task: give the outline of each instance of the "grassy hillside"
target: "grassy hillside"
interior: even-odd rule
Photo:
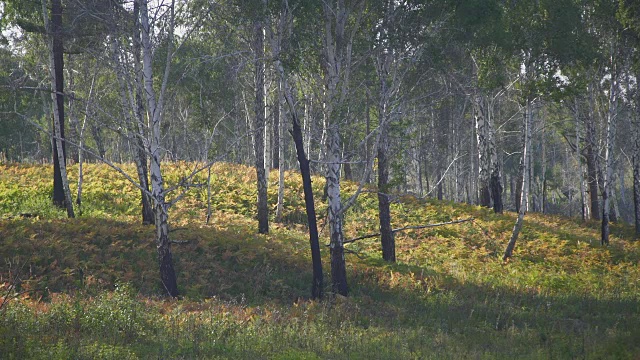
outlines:
[[[424,224],[474,217],[474,221],[396,234],[398,264],[382,262],[377,237],[348,244],[347,266],[351,297],[308,301],[311,273],[301,185],[297,173],[287,173],[284,222],[273,223],[270,235],[256,234],[254,169],[221,163],[212,168],[212,221],[206,225],[206,187],[194,189],[169,212],[173,240],[188,241],[173,246],[179,287],[184,297],[179,300],[165,300],[159,287],[152,227],[138,224],[138,191],[104,165],[87,165],[82,216],[70,220],[49,204],[51,167],[34,165],[0,165],[0,300],[5,302],[0,310],[0,358],[174,358],[319,359],[598,358],[640,358],[640,244],[633,239],[631,227],[615,224],[610,247],[599,246],[597,223],[583,224],[571,219],[528,213],[513,259],[506,264],[499,260],[515,220],[514,214],[495,215],[487,208],[401,196],[392,206],[393,227]],[[376,195],[367,191],[345,217],[346,238],[377,232]],[[326,204],[320,201],[322,180],[314,181],[322,242],[328,243],[328,229],[323,227]],[[191,164],[179,163],[168,166],[170,183],[189,171]],[[271,172],[269,203],[276,203],[277,172]],[[328,249],[322,249],[326,280],[329,284]],[[8,291],[14,277],[19,278],[17,291]],[[355,192],[355,184],[345,184],[346,194]]]

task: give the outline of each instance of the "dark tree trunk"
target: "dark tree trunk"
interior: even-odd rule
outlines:
[[[63,152],[62,157],[66,160],[66,145],[64,141],[65,136],[64,127],[64,85],[64,67],[62,29],[62,5],[60,0],[52,0],[51,5],[51,27],[53,39],[53,52],[56,98],[59,121],[59,128],[57,131],[61,139]],[[54,171],[53,194],[52,198],[54,204],[61,208],[65,208],[65,197],[60,165],[58,159],[58,149],[55,144],[56,140],[54,136],[53,143],[53,155]],[[53,134],[57,133],[54,130]]]
[[[385,143],[387,139],[382,139],[383,135],[381,135],[380,143],[377,156],[378,160],[378,198],[379,218],[381,238],[382,254],[384,260],[391,262],[395,262],[396,258],[395,253],[395,243],[394,236],[391,225],[390,214],[389,188],[388,179],[389,176],[388,161],[386,154],[387,147]],[[381,131],[385,133],[384,137],[386,138],[386,129],[381,129]]]
[[[323,274],[316,217],[309,162],[304,151],[304,147],[302,131],[293,107],[293,103],[290,103],[292,118],[293,116],[293,128],[291,133],[293,137],[302,178],[304,194],[309,230],[309,237],[312,259],[313,276],[312,285],[312,297],[316,299],[322,298],[323,294]]]
[[[609,225],[610,221],[610,214],[608,210],[607,212],[606,206],[603,206],[602,216],[601,223],[601,245],[608,245],[609,243],[610,229]],[[603,203],[607,204],[609,200],[608,191],[604,191],[602,196],[603,200]]]
[[[168,217],[166,209],[166,204],[164,204],[164,198],[160,201],[156,201],[156,219],[155,219],[157,234],[157,252],[160,270],[161,281],[164,288],[171,297],[176,298],[178,294],[176,275],[174,270],[171,249],[171,244],[168,235],[168,226],[167,221]]]
[[[491,195],[490,188],[485,184],[480,184],[479,195],[479,197],[480,205],[486,207],[490,207],[491,203]]]
[[[353,179],[352,168],[350,162],[349,164],[348,162],[344,164],[344,179],[348,181],[354,180]]]
[[[493,207],[495,213],[503,213],[503,203],[502,199],[503,185],[502,187],[499,171],[497,168],[496,171],[491,174],[490,181],[491,196],[494,200]]]

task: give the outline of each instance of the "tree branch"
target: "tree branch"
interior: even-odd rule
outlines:
[[[401,231],[428,228],[446,225],[461,223],[465,222],[474,221],[474,217],[470,217],[472,218],[460,219],[446,222],[430,224],[413,226],[408,226],[400,228],[392,229],[392,233],[401,232]],[[374,234],[370,234],[343,241],[343,244],[351,243],[360,240],[380,236],[380,233],[376,233]]]

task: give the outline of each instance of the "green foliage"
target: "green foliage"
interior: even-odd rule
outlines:
[[[515,214],[495,215],[490,209],[408,196],[397,197],[391,207],[393,228],[474,217],[473,222],[396,233],[398,263],[382,262],[377,238],[358,241],[347,246],[360,256],[347,256],[351,296],[318,302],[307,300],[311,276],[300,175],[286,172],[285,213],[292,222],[285,224],[274,223],[270,235],[255,234],[255,172],[252,168],[218,163],[212,169],[213,216],[210,225],[205,225],[206,189],[194,189],[171,210],[172,239],[189,242],[172,247],[183,300],[161,300],[152,227],[138,225],[138,191],[114,175],[106,166],[87,164],[85,182],[87,212],[79,219],[66,219],[56,213],[39,212],[39,218],[16,218],[14,207],[25,210],[27,201],[47,202],[50,167],[7,165],[0,168],[1,209],[0,232],[0,295],[7,295],[7,280],[16,263],[24,263],[17,295],[12,292],[0,311],[0,345],[4,358],[132,358],[346,359],[351,358],[407,359],[508,358],[634,358],[638,356],[640,285],[640,243],[633,241],[633,228],[614,223],[612,245],[603,249],[598,243],[598,223],[582,224],[567,218],[528,214],[514,257],[508,264],[499,259],[515,220]],[[345,236],[349,238],[378,231],[376,192],[364,192],[356,205],[345,214]],[[176,163],[166,166],[169,185],[188,173],[193,164]],[[319,200],[324,182],[314,177],[314,190]],[[346,196],[356,190],[356,184],[345,182],[343,188]],[[274,204],[277,190],[271,185],[269,197]],[[321,234],[321,241],[328,242],[327,228]],[[278,174],[274,170],[270,183],[275,185]],[[320,202],[318,214],[322,214],[327,204]],[[328,264],[328,251],[323,247],[323,256]]]

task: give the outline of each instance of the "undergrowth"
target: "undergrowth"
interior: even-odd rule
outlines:
[[[86,164],[81,216],[66,220],[64,212],[50,205],[51,169],[47,166],[11,164],[0,167],[0,358],[123,359],[150,358],[340,359],[577,358],[638,358],[640,354],[640,271],[640,247],[628,225],[613,224],[611,246],[599,246],[598,223],[529,213],[512,259],[506,263],[499,260],[515,220],[515,214],[496,215],[482,207],[401,196],[392,203],[393,228],[474,217],[472,222],[396,233],[398,263],[382,262],[377,237],[348,244],[347,262],[350,297],[329,296],[323,301],[308,300],[311,272],[300,174],[286,172],[285,209],[281,223],[272,218],[270,235],[256,234],[254,169],[237,165],[217,164],[212,168],[211,191],[212,220],[206,225],[207,194],[204,173],[195,180],[205,185],[192,190],[170,211],[171,239],[182,241],[173,248],[181,300],[166,300],[158,283],[153,228],[139,224],[139,191],[104,165]],[[377,198],[366,188],[356,205],[345,216],[345,238],[377,232]],[[313,178],[322,242],[327,243],[326,204],[321,200],[323,180]],[[188,162],[167,165],[168,183],[175,183],[194,166]],[[277,171],[270,172],[269,202],[277,203]],[[328,248],[322,247],[326,284],[330,283]],[[70,167],[73,194],[75,190],[77,167]],[[356,184],[347,183],[342,187],[346,194],[355,192]],[[131,164],[123,167],[133,173]]]

